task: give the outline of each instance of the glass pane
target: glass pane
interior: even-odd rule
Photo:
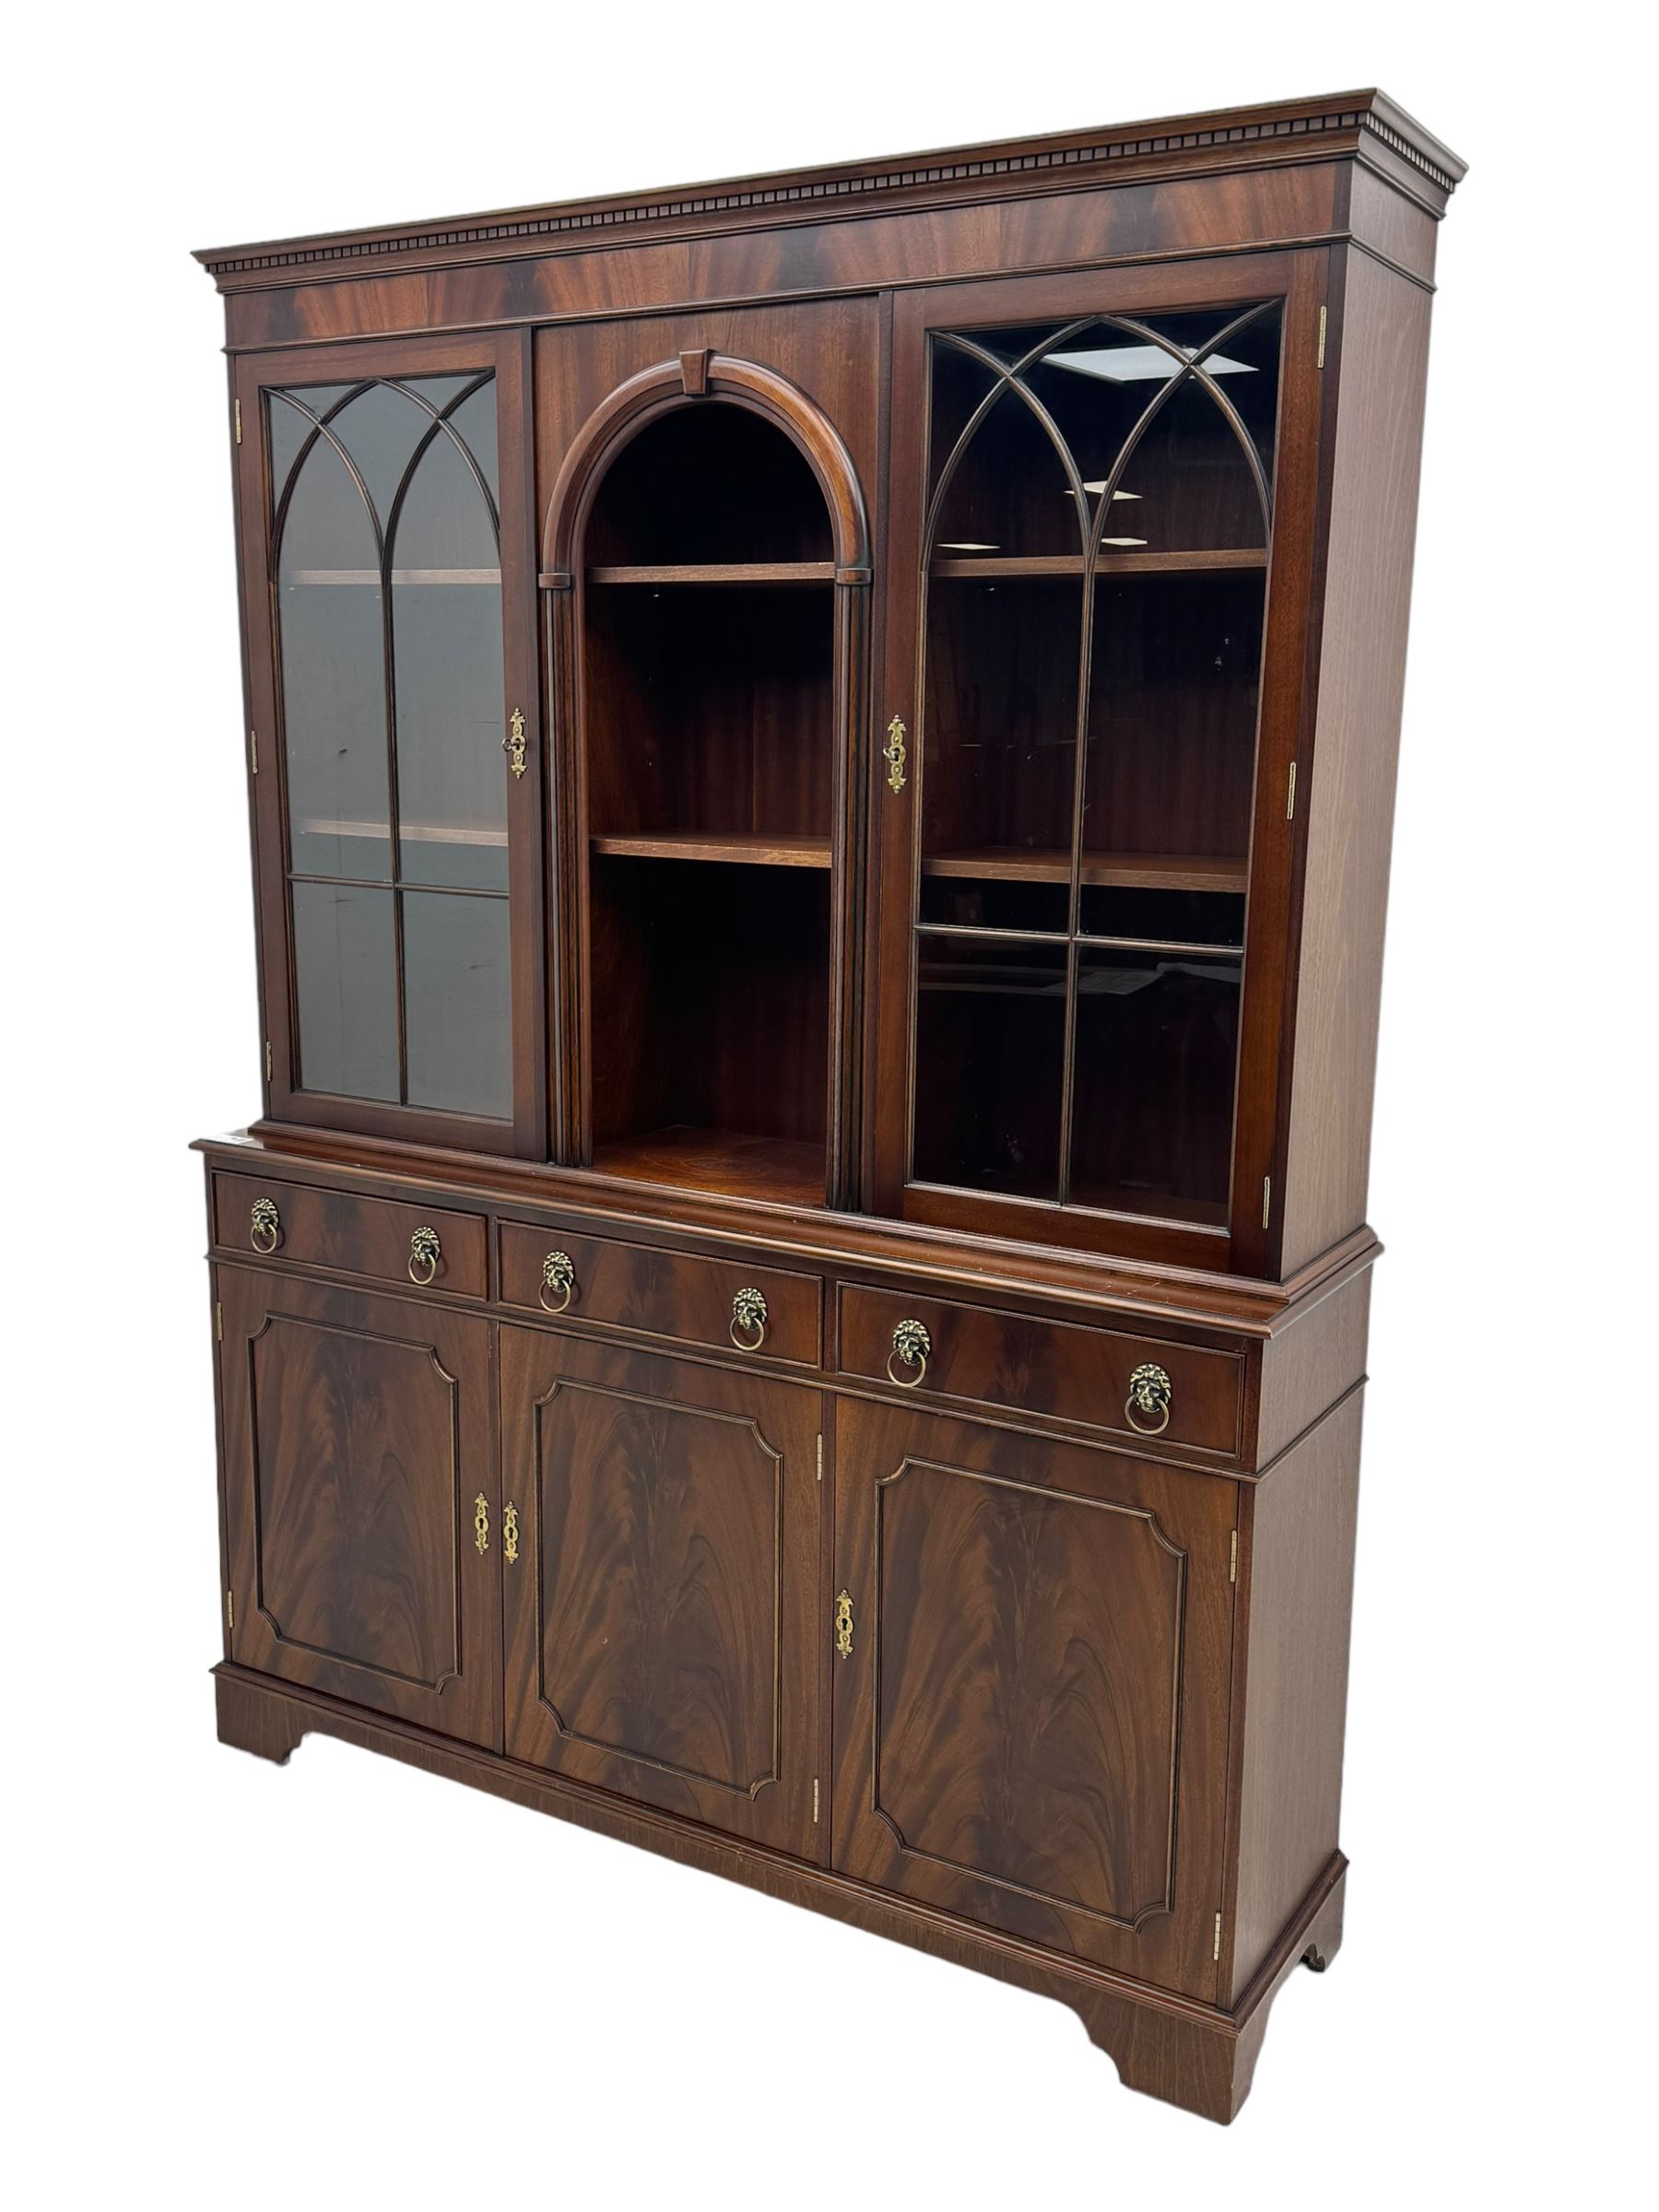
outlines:
[[[919,935],[915,1119],[912,1171],[916,1180],[1043,1199],[1057,1198],[1067,956],[1065,946],[942,938]]]
[[[418,441],[430,426],[431,417],[410,397],[384,383],[371,383],[335,416],[330,427],[351,457],[373,503],[382,529],[386,527],[400,482],[413,457]]]
[[[930,548],[935,561],[992,561],[1039,557],[1080,557],[1084,537],[1065,464],[1037,413],[1017,389],[1003,391],[979,426],[947,484]],[[934,445],[940,468],[947,463],[949,448],[937,429]],[[975,370],[988,385],[988,371]]]
[[[313,418],[326,420],[335,406],[353,388],[347,384],[294,387],[291,396],[274,391],[269,395],[271,478],[273,505],[279,504],[294,461],[308,439],[314,437],[316,426]]]
[[[299,882],[292,885],[300,1052],[300,1088],[353,1097],[395,1100],[399,1094],[396,991],[392,891],[385,889]]]
[[[506,1120],[512,1112],[510,907],[504,899],[408,891],[403,908],[409,1104]]]
[[[1107,857],[1210,862],[1210,866],[1171,865],[1168,888],[1242,890],[1252,818],[1265,578],[1257,571],[1125,576],[1096,584],[1083,841],[1087,880],[1124,880]],[[1144,865],[1138,872],[1144,883],[1157,873]]]
[[[507,888],[507,833],[501,598],[496,533],[477,479],[448,433],[441,430],[424,449],[399,509],[391,552],[397,737],[400,875],[403,880],[483,888]]]
[[[1117,884],[1097,886],[1085,880],[1081,902],[1081,934],[1169,947],[1201,946],[1242,951],[1244,940],[1244,894]]]
[[[1081,629],[1082,584],[1073,578],[935,580],[928,586],[928,646],[921,796],[924,882],[1023,884],[1023,892],[995,892],[999,912],[1028,927],[1062,930],[1067,925],[1077,753],[1077,706]],[[930,919],[972,919],[941,905],[942,893],[929,892]]]
[[[1219,1225],[1227,1219],[1241,963],[1237,958],[1159,956],[1085,948],[1079,953],[1070,1194],[1072,1204]]]
[[[277,603],[292,865],[301,873],[389,878],[391,867],[380,559],[374,521],[347,465],[334,445],[320,436],[300,465],[285,518],[277,563]]]

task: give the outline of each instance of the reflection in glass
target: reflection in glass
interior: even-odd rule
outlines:
[[[301,1083],[306,1088],[507,1117],[511,1105],[505,954],[508,869],[502,638],[494,380],[487,372],[275,390],[268,396],[278,642],[288,810]],[[493,895],[439,918],[404,888],[420,883]],[[347,881],[386,888],[347,894]]]
[[[395,1101],[400,1092],[393,900],[391,889],[299,881],[291,886],[300,1059],[299,1085],[307,1089],[356,1098]]]
[[[917,1180],[1052,1200],[1059,1194],[1059,1105],[1065,1038],[1067,953],[1065,945],[939,937],[923,933],[918,941],[914,1174]]]
[[[1229,1192],[1241,961],[1219,956],[1084,950],[1079,953],[1070,1193],[1073,1204],[1197,1221],[1225,1222]]]
[[[512,1106],[509,908],[505,900],[410,891],[403,895],[408,1103],[498,1119],[508,1118]]]

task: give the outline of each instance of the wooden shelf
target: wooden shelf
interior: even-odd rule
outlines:
[[[1101,555],[1097,566],[1097,578],[1132,574],[1195,574],[1265,570],[1267,557],[1265,548],[1236,548],[1189,552],[1138,551]],[[929,573],[934,579],[1009,581],[1082,577],[1083,562],[1080,556],[966,558],[934,559]]]
[[[644,832],[594,835],[589,841],[594,854],[806,868],[830,869],[830,840],[790,834],[772,836],[756,833],[726,835],[702,832]]]
[[[418,824],[404,821],[398,826],[401,841],[482,847],[506,848],[509,839],[506,828]],[[356,839],[387,839],[391,833],[388,821],[349,820],[328,818],[300,818],[295,826],[302,834]]]
[[[1085,885],[1116,888],[1241,893],[1247,888],[1248,865],[1243,859],[1198,855],[1085,853],[1080,875]],[[1070,878],[1070,854],[1065,852],[994,848],[923,857],[921,866],[924,877],[974,880],[1068,883]]]
[[[482,569],[394,569],[390,579],[394,585],[445,586],[499,586],[500,582],[500,571],[497,568]],[[377,587],[382,580],[378,569],[329,570],[309,569],[294,571],[287,582],[291,585]]]
[[[700,563],[653,565],[598,565],[588,568],[587,578],[589,583],[613,585],[804,584],[833,583],[836,573],[834,561],[792,561],[772,563]]]
[[[593,1162],[594,1172],[646,1182],[716,1194],[752,1197],[779,1204],[821,1207],[825,1202],[826,1154],[822,1144],[678,1124],[595,1147]]]

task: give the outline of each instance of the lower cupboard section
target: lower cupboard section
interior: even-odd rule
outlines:
[[[446,1312],[435,1305],[226,1266],[218,1271],[233,1663],[510,1757],[513,1761],[839,1872],[914,1903],[1189,1996],[1216,2001],[1233,1624],[1234,1483],[1094,1447],[1028,1437],[912,1407],[837,1398],[784,1379]]]

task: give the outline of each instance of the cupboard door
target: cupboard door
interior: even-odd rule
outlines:
[[[1214,1999],[1216,1915],[1220,1907],[1232,1606],[1230,1565],[1236,1486],[1110,1454],[885,1407],[843,1402],[837,1408],[834,1864],[839,1870],[1007,1933],[1186,1994]]]
[[[1275,1124],[1278,999],[1290,846],[1286,792],[1300,716],[1307,563],[1314,506],[1318,387],[1314,335],[1325,257],[1316,253],[1219,268],[1135,269],[907,293],[896,306],[886,725],[905,724],[874,798],[879,875],[875,1168],[878,1204],[912,1218],[1218,1267],[1256,1263]]]
[[[819,1551],[818,1398],[801,1388],[509,1327],[501,1331],[503,1503],[516,1528],[504,1565],[508,1749],[510,1756],[803,1856],[818,1856],[815,1794],[819,1639],[813,1634]]]
[[[524,341],[492,336],[250,358],[237,372],[243,443],[241,490],[273,1112],[287,1119],[401,1134],[497,1151],[537,1149],[546,1121],[541,1058],[539,756]]]
[[[233,1658],[242,1665],[479,1745],[499,1748],[500,1519],[491,1461],[488,1323],[412,1302],[225,1268],[218,1273]]]

